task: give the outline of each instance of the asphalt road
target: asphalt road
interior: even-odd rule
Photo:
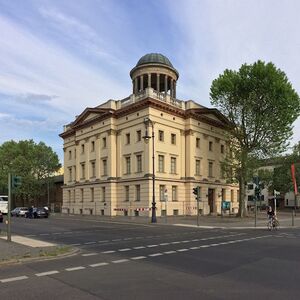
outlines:
[[[0,267],[0,290],[2,299],[36,299],[37,297],[45,299],[163,299],[267,299],[299,299],[300,291],[300,229],[283,229],[276,232],[246,229],[237,230],[227,229],[205,229],[178,227],[170,225],[132,224],[125,222],[114,222],[97,220],[73,216],[68,218],[56,217],[38,220],[14,219],[12,232],[46,241],[71,245],[79,249],[77,254],[69,257]]]

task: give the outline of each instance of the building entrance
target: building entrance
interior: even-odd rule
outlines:
[[[208,189],[208,202],[210,209],[210,213],[214,213],[215,202],[214,197],[215,199],[214,194],[215,193],[214,189]]]

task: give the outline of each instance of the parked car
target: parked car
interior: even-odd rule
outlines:
[[[11,216],[18,216],[19,210],[20,212],[21,207],[17,207],[12,210],[11,211]]]
[[[24,217],[25,215],[28,211],[28,207],[21,207],[17,216]]]
[[[29,210],[25,213],[25,217],[28,218],[48,218],[49,214],[47,210],[43,208],[34,208],[36,207],[32,208],[32,214],[30,217],[30,210]]]

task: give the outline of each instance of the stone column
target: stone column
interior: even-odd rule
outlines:
[[[167,95],[168,87],[168,77],[169,76],[165,75],[165,84],[164,82],[165,88],[165,95]]]
[[[141,91],[145,90],[144,89],[143,84],[144,75],[141,75],[140,78],[140,83]]]
[[[175,79],[174,81],[174,91],[173,89],[174,98],[176,98],[176,85],[177,83]]]
[[[151,73],[148,73],[148,88],[151,88]]]
[[[173,97],[173,79],[171,79],[170,84],[170,96]]]
[[[160,92],[160,75],[161,74],[157,73],[157,91]]]
[[[134,80],[134,94],[137,94],[138,90],[138,80],[137,76]]]

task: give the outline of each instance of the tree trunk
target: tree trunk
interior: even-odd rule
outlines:
[[[245,199],[246,191],[245,186],[247,182],[246,181],[246,175],[247,173],[246,164],[248,156],[246,152],[243,152],[241,158],[241,167],[239,171],[239,208],[238,215],[239,217],[243,217],[247,216],[247,210],[245,206]]]

